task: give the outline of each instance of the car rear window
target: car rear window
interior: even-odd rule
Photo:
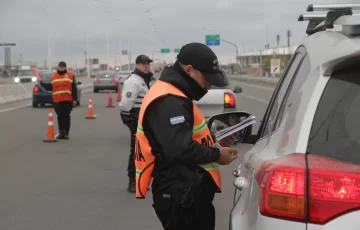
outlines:
[[[116,74],[114,73],[100,73],[95,76],[98,78],[112,78],[116,77]]]
[[[39,74],[42,81],[46,83],[51,81],[50,80],[50,79],[53,74],[51,73],[41,73]]]
[[[307,152],[327,157],[333,158],[338,160],[360,164],[360,70],[348,70],[334,74],[329,80],[319,102],[317,110],[315,114],[309,138],[308,147]]]

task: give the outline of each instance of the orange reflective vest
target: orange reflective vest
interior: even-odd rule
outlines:
[[[66,72],[65,74],[61,75],[57,73],[56,73],[51,77],[50,81],[52,85],[52,92],[53,102],[58,103],[58,102],[67,101],[72,101],[72,92],[73,74],[70,72]]]
[[[139,118],[136,136],[135,153],[136,179],[136,198],[145,198],[149,186],[152,179],[152,173],[155,161],[155,157],[152,153],[152,149],[145,135],[142,127],[143,124],[144,114],[149,104],[157,98],[170,94],[179,96],[186,97],[181,91],[172,85],[163,81],[158,80],[150,89],[144,98],[140,109]],[[208,128],[205,117],[195,103],[193,103],[194,122],[192,139],[203,145],[212,146],[214,143],[209,129]],[[217,186],[217,192],[221,192],[221,177],[218,164],[214,162],[212,163],[198,165],[209,172]]]

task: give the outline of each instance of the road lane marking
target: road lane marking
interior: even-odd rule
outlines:
[[[5,109],[1,110],[0,109],[0,113],[6,112],[22,108],[27,107],[31,105],[31,102],[30,104],[26,104],[18,106]]]

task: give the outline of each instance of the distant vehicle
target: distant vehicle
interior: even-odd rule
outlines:
[[[125,81],[131,74],[132,73],[128,72],[124,71],[125,72],[119,72],[117,73],[118,79],[120,85],[123,85]]]
[[[220,114],[220,113],[236,111],[237,110],[236,105],[236,94],[242,92],[242,88],[238,86],[237,86],[233,89],[232,89],[228,87],[218,87],[212,86],[210,90],[208,90],[208,92],[203,98],[198,101],[195,101],[195,102],[206,118],[207,118],[215,114]]]
[[[35,108],[39,107],[39,104],[42,108],[43,107],[47,104],[53,104],[52,95],[52,91],[48,91],[46,90],[40,85],[39,81],[36,81],[33,88],[32,95],[32,107]],[[50,80],[51,76],[55,73],[49,72],[45,72],[43,73],[39,73],[39,78],[45,83],[50,83]],[[81,105],[80,104],[81,98],[81,90],[78,86],[77,89],[78,93],[77,106]],[[79,85],[82,83],[78,80],[75,84]]]
[[[16,83],[19,83],[34,82],[38,80],[39,76],[37,71],[35,68],[27,67],[22,67],[17,73],[14,79],[15,84]]]
[[[102,72],[100,72],[95,74],[95,77],[93,81],[93,92],[97,93],[98,92],[101,90],[113,90],[117,92],[118,90],[119,83],[118,78],[116,72],[106,71]]]

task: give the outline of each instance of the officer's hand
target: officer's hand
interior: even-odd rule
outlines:
[[[220,148],[220,158],[215,162],[221,165],[227,165],[229,164],[237,158],[238,154],[238,150],[234,148],[225,147],[221,147],[223,148]]]
[[[73,101],[73,106],[76,106],[77,102],[78,101]]]
[[[233,134],[227,137],[222,139],[219,141],[217,141],[221,146],[226,147],[230,147],[234,145],[235,140],[236,140],[238,135],[236,133],[234,134]]]

